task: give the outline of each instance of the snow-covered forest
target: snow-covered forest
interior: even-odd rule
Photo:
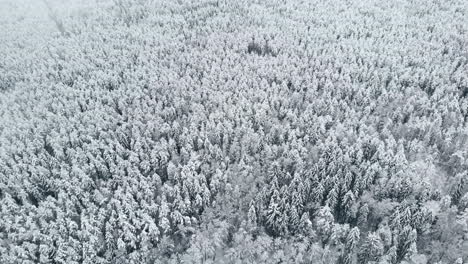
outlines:
[[[0,263],[116,263],[215,263],[380,264],[413,263],[468,264],[468,2],[464,0],[78,0],[0,0]]]

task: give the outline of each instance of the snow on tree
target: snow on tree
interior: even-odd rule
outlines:
[[[397,5],[384,1],[212,1],[75,0],[57,1],[0,0],[0,165],[0,263],[343,263],[458,262],[468,259],[466,238],[467,214],[468,73],[465,0],[455,0],[450,2],[406,0]]]

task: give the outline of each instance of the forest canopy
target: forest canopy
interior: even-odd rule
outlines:
[[[0,229],[0,263],[321,263],[325,264],[468,263],[468,7],[465,0],[403,0],[393,1],[331,0],[240,0],[236,1],[216,0],[47,0],[0,0]]]

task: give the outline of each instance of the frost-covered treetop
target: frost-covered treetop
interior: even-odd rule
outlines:
[[[440,1],[405,0],[393,1],[334,0],[330,1],[229,1],[219,0],[177,1],[109,0],[92,1],[0,1],[0,82],[0,263],[371,263],[434,262],[451,263],[468,258],[466,247],[468,168],[468,8],[464,0]]]

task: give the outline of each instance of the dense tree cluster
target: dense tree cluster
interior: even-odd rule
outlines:
[[[441,1],[436,0],[368,1],[354,0],[310,1],[244,1],[200,0],[182,1],[106,0],[89,3],[68,13],[52,1],[46,1],[53,34],[33,35],[40,44],[33,49],[20,27],[22,20],[10,22],[4,31],[10,36],[0,50],[0,113],[0,263],[438,263],[461,263],[468,261],[468,10],[465,0]]]

